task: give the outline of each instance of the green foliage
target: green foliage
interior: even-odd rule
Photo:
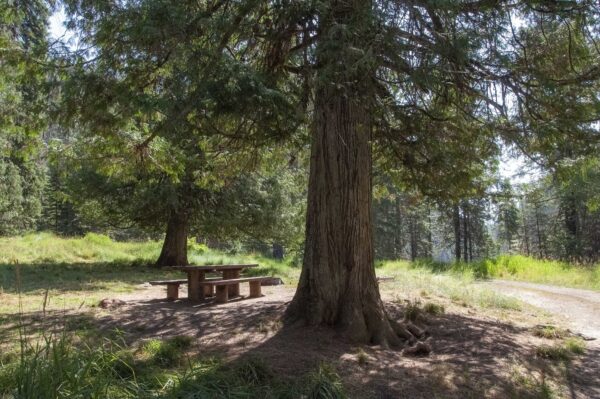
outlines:
[[[307,378],[306,385],[308,393],[307,397],[311,399],[341,399],[346,397],[344,393],[340,378],[331,364],[322,363],[316,371],[310,373]]]
[[[428,302],[423,305],[423,311],[426,313],[433,315],[441,315],[445,313],[445,309],[443,305],[431,302]]]
[[[563,342],[552,345],[541,345],[536,348],[536,354],[537,356],[551,360],[560,361],[569,361],[575,356],[581,355],[585,353],[585,345],[583,341],[579,339],[569,338]]]
[[[462,265],[467,268],[472,268],[477,276],[482,277],[491,277],[567,286],[587,288],[598,290],[600,289],[600,265],[579,266],[571,264],[567,262],[548,260],[540,260],[519,255],[513,256],[501,256],[495,259],[486,260],[467,266]]]
[[[41,136],[46,121],[43,86],[45,75],[38,62],[44,59],[45,43],[45,23],[44,19],[47,14],[47,5],[39,0],[30,2],[4,3],[0,5],[0,94],[0,236],[25,232],[34,228],[41,211],[41,200],[45,179],[45,168],[40,158]]]
[[[421,305],[420,301],[408,301],[405,306],[404,309],[404,318],[407,320],[412,321],[416,321],[421,317],[422,313]]]
[[[188,249],[188,253],[201,255],[205,253],[209,250],[207,246],[205,244],[199,243],[193,238],[188,238],[187,245]]]
[[[0,386],[0,394],[11,394],[19,398],[38,398],[41,392],[45,398],[102,398],[108,396],[122,398],[135,398],[143,392],[136,379],[131,356],[124,345],[115,341],[103,340],[97,343],[77,345],[69,335],[63,334],[57,335],[49,334],[42,336],[40,341],[33,341],[29,338],[21,337],[20,357],[17,362],[3,366],[0,370],[0,379],[9,383]]]
[[[171,368],[179,365],[182,359],[183,351],[189,348],[192,342],[192,338],[187,336],[177,336],[164,341],[153,339],[145,343],[143,350],[149,356],[154,364],[162,368]]]
[[[261,358],[242,358],[228,364],[214,358],[191,358],[184,364],[180,364],[181,352],[187,348],[190,342],[188,338],[175,337],[166,341],[153,340],[146,343],[141,352],[115,338],[83,336],[79,338],[66,332],[57,334],[45,333],[34,337],[24,331],[20,339],[20,347],[11,357],[3,356],[0,363],[0,397],[39,398],[40,393],[49,398],[146,398],[174,398],[191,397],[214,398],[261,398],[272,399],[308,397],[318,399],[344,398],[340,379],[331,366],[324,364],[309,374],[288,379],[278,377]],[[147,353],[151,355],[149,363],[146,357]]]
[[[376,264],[376,270],[383,275],[395,277],[394,281],[385,283],[381,288],[389,289],[401,299],[408,298],[418,298],[425,291],[448,298],[456,304],[487,309],[495,309],[520,310],[522,306],[521,302],[513,298],[499,294],[492,290],[473,284],[475,278],[471,269],[453,269],[448,265],[428,262],[386,261]]]
[[[533,335],[543,338],[550,339],[562,339],[568,337],[568,331],[551,325],[545,325],[543,326],[538,326],[534,327],[533,331]]]

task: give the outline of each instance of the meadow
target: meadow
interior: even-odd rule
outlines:
[[[109,314],[97,306],[101,299],[135,296],[145,282],[153,279],[182,278],[179,274],[149,267],[160,251],[160,242],[116,242],[105,236],[91,233],[79,238],[62,238],[44,233],[0,239],[0,393],[0,397],[34,398],[40,392],[48,392],[47,397],[116,398],[159,397],[166,398],[204,397],[253,398],[332,398],[355,397],[347,392],[354,378],[341,372],[335,359],[319,360],[299,375],[280,375],[261,357],[246,355],[232,363],[224,356],[199,352],[193,336],[184,333],[166,336],[143,332],[143,327],[105,328],[97,319]],[[580,268],[556,262],[549,262],[520,257],[503,257],[474,263],[445,265],[424,261],[381,261],[376,264],[377,275],[394,278],[381,284],[382,297],[393,306],[402,309],[405,319],[442,318],[441,323],[460,326],[464,324],[462,317],[495,318],[511,329],[523,319],[525,324],[533,310],[523,303],[475,284],[479,279],[495,277],[598,289],[598,268]],[[557,342],[551,337],[537,348],[539,358],[545,357],[543,369],[545,374],[557,362],[556,381],[541,379],[523,370],[533,366],[520,362],[515,375],[509,376],[513,392],[532,391],[539,397],[559,397],[566,365],[586,350],[581,343],[562,335]],[[293,292],[301,269],[289,262],[270,259],[257,254],[233,254],[217,251],[189,242],[189,260],[194,264],[259,263],[260,267],[251,273],[281,277],[286,285],[281,289]],[[377,354],[371,348],[352,348],[352,358],[362,371]],[[281,327],[280,320],[261,318],[254,335],[276,335]],[[518,339],[533,334],[526,329],[519,329]],[[545,321],[544,315],[536,315],[536,322]]]

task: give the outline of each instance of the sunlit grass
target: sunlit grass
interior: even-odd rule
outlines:
[[[524,256],[516,255],[511,256],[501,256],[495,259],[486,260],[478,262],[473,266],[477,273],[482,277],[489,277],[558,285],[562,286],[577,287],[600,290],[600,265],[575,265],[565,262],[549,260],[540,260]]]
[[[473,284],[476,279],[472,271],[466,270],[459,271],[455,270],[433,270],[424,263],[413,263],[401,260],[382,262],[378,263],[376,271],[378,275],[394,277],[393,281],[381,284],[382,289],[395,294],[403,298],[416,298],[425,296],[429,293],[448,298],[453,302],[459,305],[486,308],[521,310],[521,301],[499,294],[492,290]]]

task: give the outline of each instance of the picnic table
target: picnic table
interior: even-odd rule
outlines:
[[[195,301],[203,300],[206,295],[213,295],[214,286],[200,284],[206,280],[206,274],[211,273],[218,272],[222,273],[222,279],[225,280],[233,279],[238,280],[242,271],[249,268],[258,267],[258,264],[236,264],[234,265],[222,265],[184,266],[172,266],[167,269],[183,271],[187,273],[188,293],[188,299]],[[228,297],[239,296],[239,282],[227,285]]]

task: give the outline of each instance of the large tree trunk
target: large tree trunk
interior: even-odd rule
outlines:
[[[168,221],[166,234],[161,253],[155,265],[157,267],[183,265],[188,265],[187,252],[188,218],[186,213],[173,211],[170,216]]]
[[[387,345],[400,345],[399,333],[408,339],[411,335],[402,327],[389,321],[381,299],[375,275],[372,220],[371,127],[369,94],[365,94],[364,82],[369,84],[367,71],[361,71],[347,49],[354,45],[360,47],[360,43],[343,43],[343,39],[336,36],[341,25],[353,31],[352,40],[359,40],[364,33],[355,24],[363,22],[360,16],[370,12],[370,2],[361,0],[330,1],[330,11],[322,17],[320,37],[321,55],[320,61],[324,64],[317,77],[308,196],[304,261],[298,289],[287,313],[289,318],[315,325],[336,326],[340,332],[355,341]]]

